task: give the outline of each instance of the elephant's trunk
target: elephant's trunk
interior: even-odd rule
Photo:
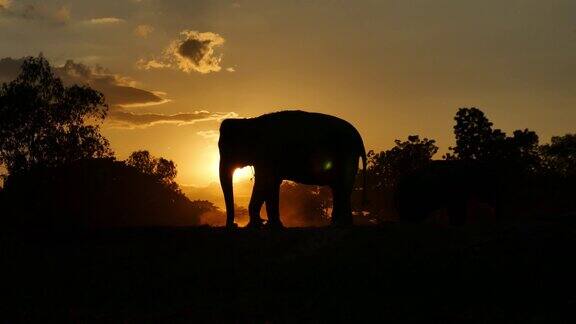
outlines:
[[[230,164],[225,161],[221,159],[219,169],[219,173],[220,181],[224,196],[226,208],[226,227],[234,227],[234,208],[233,185],[233,178],[234,168]]]

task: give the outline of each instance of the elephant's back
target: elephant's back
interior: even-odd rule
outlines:
[[[355,127],[348,122],[340,118],[326,114],[296,110],[289,110],[271,113],[255,118],[262,128],[268,135],[282,137],[286,142],[290,140],[312,142],[310,141],[329,142],[337,142],[341,145],[347,142],[356,145],[357,141],[360,136]]]
[[[329,183],[332,170],[336,172],[341,168],[348,168],[349,165],[357,163],[358,157],[364,153],[364,147],[358,131],[349,123],[339,118],[324,114],[299,111],[284,111],[256,117],[260,134],[260,144],[265,147],[266,156],[275,160],[287,179],[305,183]]]

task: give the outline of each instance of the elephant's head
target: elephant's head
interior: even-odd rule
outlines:
[[[233,176],[235,169],[254,164],[255,156],[257,154],[255,133],[256,129],[253,124],[253,120],[247,119],[225,119],[220,126],[219,150],[220,154],[219,177],[225,200],[227,215],[226,225],[230,227],[234,225],[234,209],[233,186]]]

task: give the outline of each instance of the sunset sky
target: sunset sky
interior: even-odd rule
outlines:
[[[436,139],[443,153],[452,143],[453,117],[458,107],[480,107],[498,127],[508,132],[520,128],[535,129],[544,143],[552,136],[576,131],[576,0],[463,1],[459,0],[299,1],[186,1],[134,0],[62,1],[0,0],[0,82],[14,78],[21,57],[41,53],[48,58],[64,81],[88,83],[105,94],[110,104],[110,116],[102,128],[118,157],[123,158],[136,149],[148,149],[155,155],[173,159],[178,165],[178,183],[203,186],[217,180],[217,132],[220,119],[233,116],[250,117],[281,109],[300,109],[336,115],[349,121],[358,128],[368,149],[381,150],[391,147],[394,139],[414,134]]]

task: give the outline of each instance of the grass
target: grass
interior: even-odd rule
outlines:
[[[60,233],[31,231],[26,233],[2,233],[3,291],[9,301],[0,305],[3,320],[10,322],[45,322],[51,320],[81,322],[134,322],[247,321],[252,322],[386,320],[393,322],[546,322],[568,322],[576,317],[575,264],[572,259],[576,246],[574,225],[558,222],[531,222],[450,228],[431,225],[388,224],[376,227],[334,228],[293,228],[280,232],[240,230],[228,231],[222,228],[129,228]]]

